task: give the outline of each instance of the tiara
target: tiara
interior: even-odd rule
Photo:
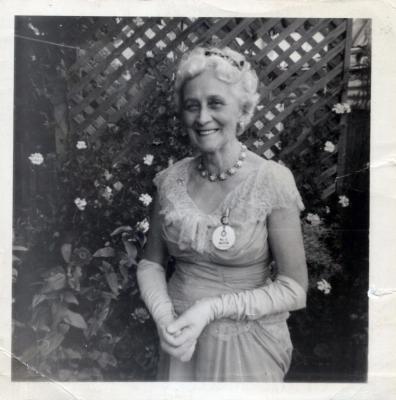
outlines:
[[[238,62],[233,59],[229,56],[219,51],[215,50],[205,50],[204,55],[208,57],[214,55],[222,58],[229,62],[232,66],[236,67],[238,70],[242,70],[243,66],[244,67],[245,62],[246,61],[242,60]]]

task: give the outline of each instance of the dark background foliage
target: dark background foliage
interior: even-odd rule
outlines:
[[[119,123],[108,125],[99,142],[86,142],[87,149],[77,149],[77,142],[86,139],[71,130],[64,143],[65,155],[61,156],[55,152],[54,133],[57,123],[54,110],[62,90],[66,90],[67,68],[75,59],[74,39],[86,31],[87,18],[79,19],[69,26],[70,19],[59,17],[26,19],[16,19],[15,59],[14,206],[13,320],[13,379],[100,380],[154,380],[158,355],[155,328],[139,296],[135,274],[137,262],[146,239],[146,229],[139,223],[149,218],[149,207],[139,200],[142,194],[154,195],[152,179],[157,172],[190,153],[187,138],[183,135],[173,102],[173,82],[166,76],[156,76],[156,89],[146,95],[139,109],[130,109]],[[348,131],[359,130],[365,132],[358,147],[349,153],[351,174],[343,178],[343,194],[349,198],[349,207],[342,207],[336,194],[323,201],[315,181],[319,161],[317,156],[326,141],[338,142],[340,130],[320,124],[305,144],[307,152],[280,153],[276,156],[290,167],[295,175],[306,206],[302,219],[310,279],[310,286],[307,309],[293,313],[289,323],[295,348],[292,367],[286,379],[293,381],[365,381],[367,363],[368,208],[368,116],[366,112],[353,111],[346,120]],[[282,141],[285,146],[293,142],[296,130],[303,130],[307,122],[304,117],[308,113],[303,105],[286,120]],[[37,152],[43,154],[44,162],[37,166],[29,161],[29,155]],[[318,289],[318,282],[324,278],[332,287],[328,294]],[[143,58],[141,68],[150,68],[156,58]],[[85,199],[87,205],[80,210],[76,205],[75,198]],[[320,217],[319,225],[306,218],[309,213]],[[67,45],[61,46],[26,39],[26,37]],[[153,155],[153,164],[143,162],[146,155]],[[39,34],[35,36],[29,26],[32,21]],[[254,134],[248,130],[242,140]],[[27,175],[32,186],[25,185]]]

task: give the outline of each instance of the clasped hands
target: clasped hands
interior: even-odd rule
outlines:
[[[213,319],[213,312],[210,301],[206,298],[195,303],[178,317],[175,318],[171,317],[158,326],[161,348],[167,353],[183,362],[190,361],[194,353],[197,341],[203,330]]]

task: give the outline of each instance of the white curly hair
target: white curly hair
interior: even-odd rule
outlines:
[[[182,57],[176,72],[175,91],[175,99],[177,107],[181,108],[184,84],[189,80],[192,79],[207,70],[212,70],[218,79],[231,85],[236,97],[239,101],[242,113],[242,116],[239,122],[239,130],[238,134],[241,134],[246,126],[252,118],[260,97],[258,90],[259,81],[256,73],[251,67],[250,63],[246,60],[245,56],[227,47],[223,48],[209,47],[196,47]]]

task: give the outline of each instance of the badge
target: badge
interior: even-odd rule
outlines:
[[[212,237],[212,242],[215,247],[220,250],[227,250],[231,248],[234,244],[235,242],[235,234],[234,229],[227,225],[223,225],[218,227],[214,230]]]
[[[212,238],[212,242],[215,247],[219,250],[228,250],[234,245],[235,241],[235,232],[233,228],[229,226],[228,218],[229,214],[229,210],[228,208],[223,216],[222,215],[221,221],[222,225],[216,228],[213,233]]]

